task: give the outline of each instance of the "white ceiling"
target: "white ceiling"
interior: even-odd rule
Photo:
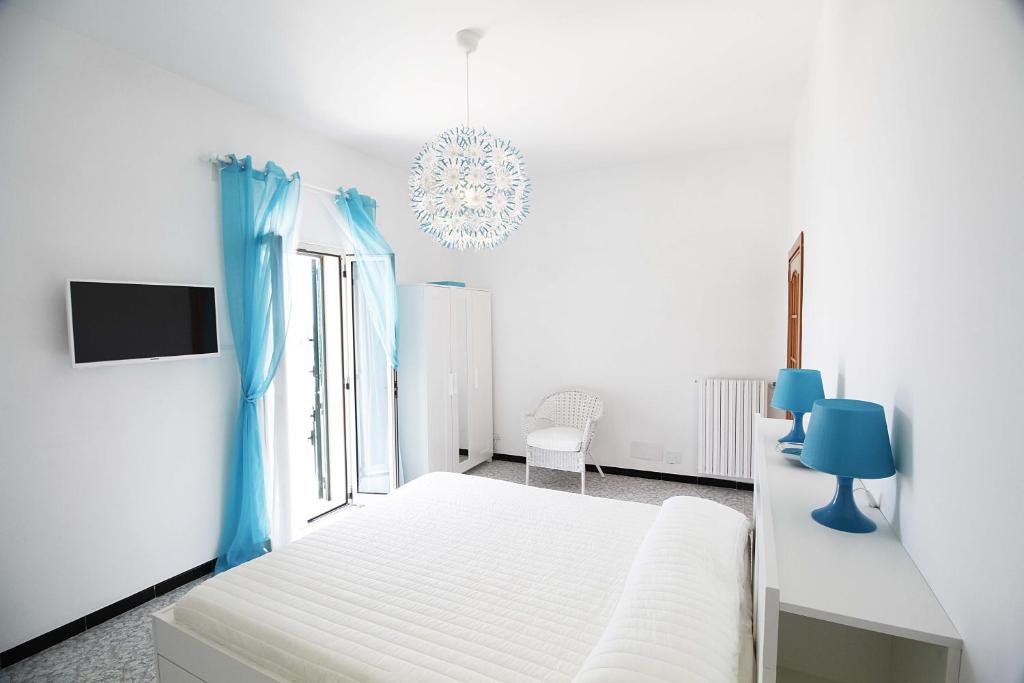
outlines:
[[[667,156],[676,152],[789,138],[805,81],[820,11],[820,0],[503,0],[363,0],[356,2],[321,0],[21,0],[18,6],[241,100],[314,128],[363,152],[405,166],[425,140],[464,119],[464,56],[454,45],[454,32],[469,25],[483,29],[486,34],[472,60],[472,120],[521,147],[531,171],[565,169]]]

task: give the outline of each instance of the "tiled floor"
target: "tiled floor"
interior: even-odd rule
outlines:
[[[0,683],[42,682],[53,683],[95,683],[156,681],[156,675],[149,614],[175,602],[194,586],[205,579],[198,579],[74,637],[0,671]]]
[[[713,500],[742,512],[750,518],[752,514],[752,492],[748,491],[653,479],[607,474],[603,478],[595,472],[588,472],[586,476],[586,495],[634,501],[659,505],[668,498],[681,495],[694,496]],[[532,486],[579,493],[580,489],[580,476],[576,473],[536,468],[532,468],[530,475]],[[525,479],[525,465],[521,463],[495,460],[480,465],[469,472],[475,475],[523,483]]]
[[[156,680],[156,676],[149,614],[174,602],[204,579],[199,579],[25,660],[0,671],[0,683],[42,682],[67,683],[147,682]],[[672,496],[687,495],[711,499],[738,510],[751,517],[752,493],[747,491],[609,474],[603,478],[595,473],[587,473],[587,495],[658,504]],[[531,485],[558,490],[579,492],[579,474],[534,468],[531,472]],[[474,475],[517,482],[525,480],[525,464],[505,461],[494,461],[481,465],[470,472]]]

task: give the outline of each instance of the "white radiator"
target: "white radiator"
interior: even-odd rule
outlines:
[[[698,390],[698,474],[718,477],[748,480],[752,478],[752,458],[754,434],[754,419],[756,414],[767,414],[769,381],[753,379],[708,379],[696,379]]]

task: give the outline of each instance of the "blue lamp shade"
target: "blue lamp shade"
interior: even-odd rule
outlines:
[[[779,371],[771,404],[773,408],[790,411],[793,415],[793,427],[788,434],[778,440],[784,443],[804,443],[803,414],[811,411],[816,400],[825,398],[820,371],[811,369],[786,368]]]
[[[811,468],[837,476],[837,487],[834,497],[830,504],[812,512],[812,517],[823,525],[847,532],[862,533],[874,531],[876,524],[860,512],[853,499],[852,478],[874,479],[885,478],[896,474],[884,411],[879,404],[849,399],[822,399],[813,403],[812,426],[807,435],[801,457],[801,462]]]

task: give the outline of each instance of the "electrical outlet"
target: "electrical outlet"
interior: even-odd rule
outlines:
[[[633,441],[630,445],[630,457],[636,459],[655,462],[660,462],[664,461],[664,448],[663,444],[656,444],[637,442]]]

